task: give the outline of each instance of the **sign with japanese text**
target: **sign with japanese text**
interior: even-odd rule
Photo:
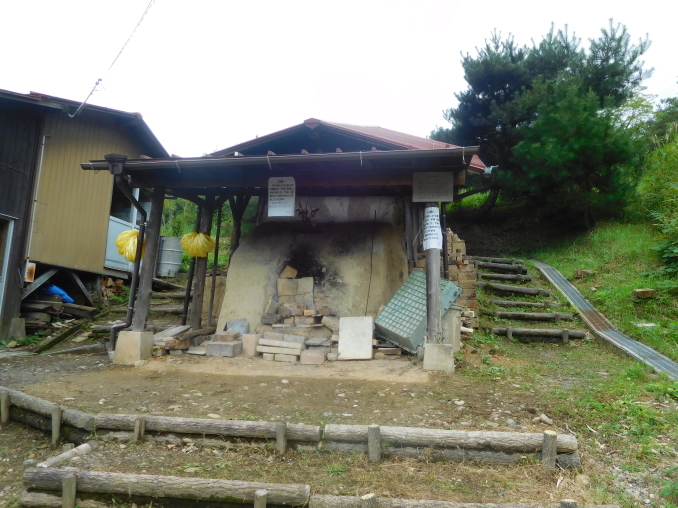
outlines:
[[[439,208],[431,207],[425,209],[423,229],[423,246],[424,250],[433,249],[442,249],[442,231],[440,221]]]
[[[275,177],[269,178],[268,187],[268,217],[287,217],[294,216],[295,210],[295,181],[293,177]]]
[[[451,172],[415,172],[413,175],[413,202],[453,202],[453,187],[454,177]]]

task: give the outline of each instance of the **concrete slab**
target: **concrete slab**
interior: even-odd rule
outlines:
[[[278,304],[279,306],[278,302],[273,299],[271,299],[266,306],[264,312],[264,314],[276,314],[277,312]]]
[[[264,360],[270,361],[274,361],[275,359],[275,354],[271,353],[263,353],[262,356]]]
[[[308,338],[305,336],[298,335],[292,334],[284,334],[283,337],[283,341],[286,342],[296,343],[301,344],[305,344]]]
[[[374,325],[372,316],[366,316],[364,317],[342,317],[339,321],[339,360],[351,360],[372,359],[372,345]]]
[[[326,359],[326,353],[314,350],[306,350],[301,352],[300,359],[300,363],[303,365],[320,365],[324,363]]]
[[[306,277],[304,278],[297,279],[297,289],[296,294],[300,294],[313,293],[313,288],[314,282],[312,277]]]
[[[212,337],[212,341],[217,342],[233,342],[240,339],[242,335],[240,331],[226,331],[222,332],[215,333]]]
[[[315,310],[315,305],[312,291],[309,293],[298,293],[295,297],[295,303],[299,305],[304,305],[306,309]]]
[[[211,356],[234,357],[240,355],[242,351],[242,341],[236,341],[234,342],[210,342],[206,343],[206,355]]]
[[[297,293],[297,279],[278,278],[277,283],[277,292],[279,297],[284,296],[295,296]]]
[[[292,267],[288,265],[282,272],[280,275],[280,278],[284,278],[293,279],[297,276],[298,271]]]
[[[298,356],[294,355],[280,354],[275,354],[275,356],[274,360],[280,362],[288,362],[293,363],[297,361],[298,360]]]
[[[192,346],[194,347],[189,347],[187,351],[185,351],[189,354],[198,355],[206,355],[206,347],[204,346]]]
[[[424,347],[424,351],[423,370],[439,370],[451,372],[455,372],[454,353],[455,353],[453,344],[440,344],[426,343]]]
[[[233,320],[227,321],[226,331],[230,331],[237,332],[241,333],[242,335],[249,334],[250,330],[249,324],[246,318],[240,318]]]
[[[331,339],[326,337],[317,337],[309,338],[301,337],[306,340],[303,342],[308,346],[330,346],[331,344]]]
[[[270,332],[266,332],[263,334],[263,338],[269,340],[274,340],[283,341],[284,334],[282,333]]]
[[[153,339],[160,339],[172,337],[179,335],[188,331],[192,327],[189,325],[182,325],[178,326],[172,327],[157,333],[153,335]]]
[[[298,356],[301,352],[301,350],[297,349],[268,346],[264,346],[260,345],[257,348],[257,352],[262,353],[286,354],[294,355]]]
[[[260,336],[255,334],[246,334],[241,336],[241,340],[243,345],[242,350],[244,357],[250,358],[258,356],[256,349],[259,344]]]
[[[259,346],[267,346],[283,348],[288,349],[292,349],[298,351],[306,349],[306,346],[302,343],[296,342],[282,341],[272,340],[263,338],[259,340]]]
[[[118,334],[113,364],[132,365],[137,361],[146,359],[152,356],[152,352],[154,344],[153,338],[153,334],[150,332],[123,331]]]

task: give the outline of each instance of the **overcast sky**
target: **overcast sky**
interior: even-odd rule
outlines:
[[[170,153],[194,157],[294,125],[310,117],[361,125],[376,125],[425,137],[438,125],[446,125],[441,111],[455,105],[454,93],[466,87],[459,53],[474,53],[495,28],[505,34],[512,33],[521,44],[540,38],[554,22],[558,28],[566,24],[584,40],[598,35],[611,17],[627,26],[634,41],[648,33],[653,43],[644,60],[656,71],[646,83],[648,92],[663,97],[678,96],[678,61],[672,2],[664,0],[627,1],[497,1],[473,2],[426,0],[257,1],[157,0],[113,68],[106,72],[146,8],[149,0],[19,0],[0,5],[0,43],[1,53],[0,88],[23,93],[36,91],[81,102],[100,76],[105,80],[89,101],[93,104],[140,113]]]

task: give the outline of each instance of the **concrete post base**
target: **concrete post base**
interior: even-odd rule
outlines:
[[[425,343],[424,353],[423,370],[441,370],[451,372],[455,372],[454,353],[455,353],[453,344],[441,344]]]
[[[149,332],[123,331],[118,334],[113,364],[132,365],[137,361],[146,359],[151,357],[154,344],[153,337],[153,333]]]

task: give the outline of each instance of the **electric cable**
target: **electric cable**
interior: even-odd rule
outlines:
[[[150,0],[146,8],[138,22],[125,42],[105,73],[104,76],[105,77],[115,64],[132,38],[156,0]],[[104,78],[98,78],[95,84],[85,99],[73,114],[68,114],[69,118],[73,118],[77,116],[83,108],[89,99],[96,90],[97,86],[102,82]]]

